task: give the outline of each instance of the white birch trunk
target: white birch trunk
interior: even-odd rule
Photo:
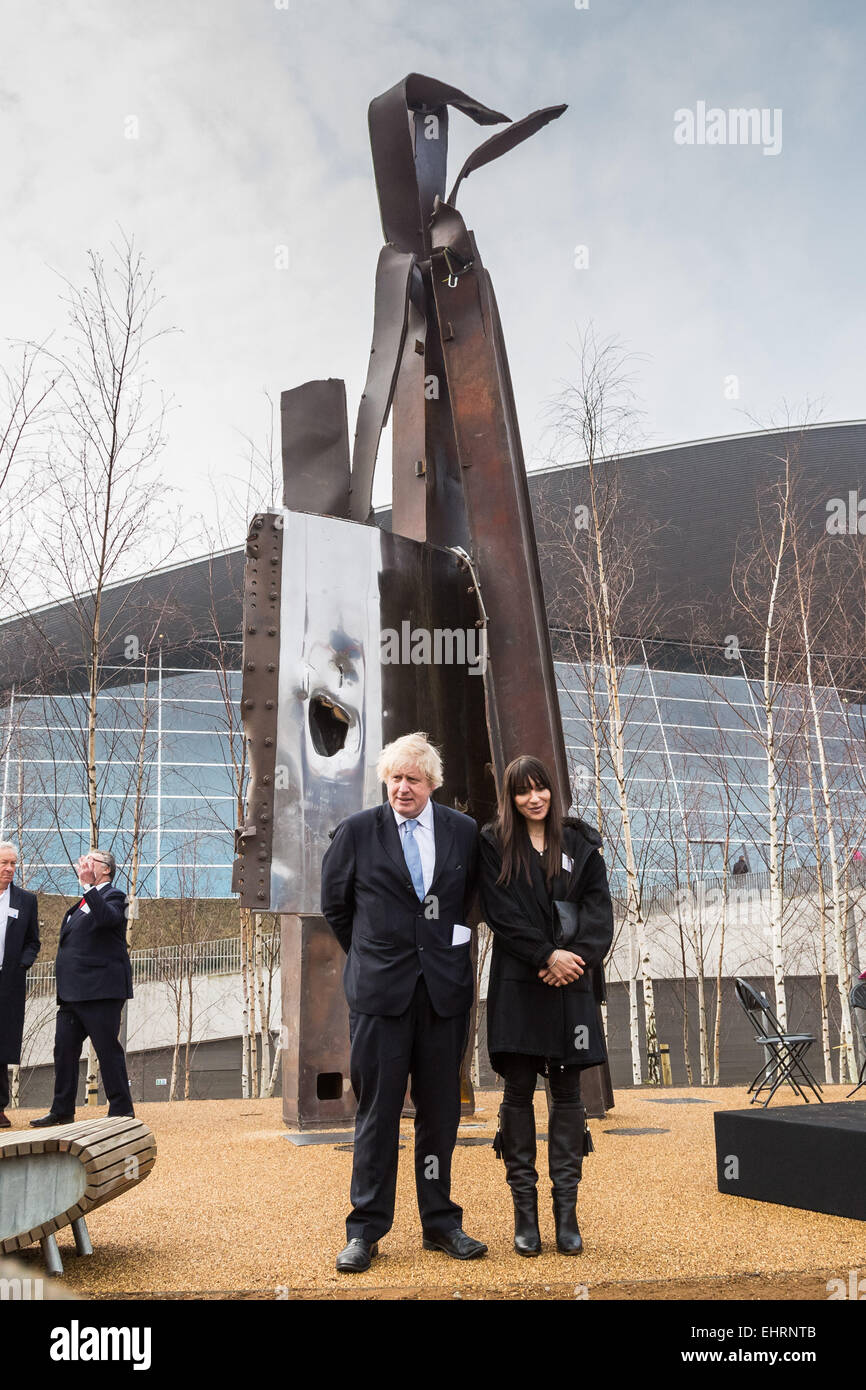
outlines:
[[[184,1063],[184,1099],[189,1101],[190,1095],[191,1063],[191,1052],[193,1037],[194,1009],[193,990],[193,954],[191,950],[188,959],[188,966],[186,979],[188,1004],[187,1011],[187,1032]]]
[[[255,928],[255,976],[259,1010],[259,1017],[261,1033],[261,1073],[259,1094],[263,1096],[271,1068],[271,1052],[269,1018],[266,1006],[262,956],[262,926],[260,914],[254,914]]]
[[[830,1040],[827,974],[827,927],[826,898],[823,879],[823,857],[821,846],[811,762],[811,745],[807,726],[805,738],[807,779],[809,792],[812,823],[815,846],[816,870],[816,890],[818,902],[820,938],[820,959],[819,976],[822,1050],[825,1084],[832,1084],[833,1078],[832,1055]]]
[[[806,654],[807,685],[812,716],[812,721],[819,762],[821,798],[824,812],[831,883],[831,908],[837,967],[836,977],[841,1009],[840,1064],[840,1082],[854,1082],[857,1074],[855,1047],[849,997],[851,986],[845,927],[842,912],[842,886],[840,882],[834,819],[832,814],[827,763],[824,742],[814,684],[807,626],[804,612],[803,622]]]
[[[697,984],[698,990],[699,1036],[701,1085],[706,1086],[710,1083],[708,1022],[707,1017],[706,996],[703,966],[703,951],[702,938],[699,938],[701,947],[698,962]]]
[[[267,1098],[273,1097],[275,1088],[279,1073],[281,1058],[282,1044],[281,1039],[276,1043],[271,1073],[265,1093]]]
[[[724,888],[723,892],[719,947],[716,978],[716,1010],[714,1023],[713,1044],[713,1086],[720,1085],[720,1040],[724,955],[729,889],[727,870],[729,855],[729,838],[726,833],[724,861],[725,871],[723,877]]]
[[[86,1083],[86,1104],[91,1107],[98,1106],[99,1067],[93,1042],[88,1038],[87,1070]]]
[[[770,862],[770,920],[772,959],[776,1011],[782,1030],[788,1029],[783,952],[783,909],[779,825],[779,782],[775,738],[775,717],[771,668],[772,636],[784,553],[787,540],[790,493],[790,481],[786,470],[785,495],[779,544],[774,567],[767,617],[764,630],[762,687],[767,773]]]
[[[242,997],[242,1072],[241,1080],[242,1098],[246,1099],[250,1097],[251,1070],[250,1065],[250,1048],[249,1044],[250,1032],[249,1024],[250,1002],[247,943],[250,912],[246,909],[240,909],[240,926],[241,930],[240,953]]]
[[[627,922],[638,956],[638,966],[642,980],[647,1052],[647,1078],[650,1084],[660,1084],[660,1072],[654,989],[649,967],[649,955],[640,908],[639,878],[634,850],[624,764],[624,728],[621,711],[610,606],[595,495],[593,469],[590,463],[589,471],[601,599],[611,750],[616,780],[625,851],[627,882]],[[635,1084],[641,1084],[639,1043],[635,1033],[636,1014],[634,1006],[631,1011],[633,1076]]]
[[[175,1018],[175,1038],[172,1055],[172,1062],[169,1087],[169,1101],[175,1101],[178,1076],[180,1042],[181,1044],[181,1025],[182,999],[179,979],[174,986]]]
[[[256,1097],[259,1093],[259,1081],[258,1052],[256,1036],[257,1031],[256,1018],[256,996],[254,970],[254,949],[255,915],[250,912],[247,935],[247,970],[249,1005],[249,1021],[250,1097]]]

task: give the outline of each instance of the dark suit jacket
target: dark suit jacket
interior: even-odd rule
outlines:
[[[10,887],[10,908],[17,909],[17,918],[9,918],[6,930],[5,948],[0,973],[0,1065],[20,1063],[24,1022],[26,991],[26,972],[39,954],[38,908],[36,895],[20,888],[13,883]]]
[[[76,905],[68,910],[63,919],[55,967],[58,998],[71,1002],[106,999],[127,999],[133,997],[131,968],[126,941],[126,895],[112,884],[101,889],[93,885],[82,894],[91,911],[86,913]]]
[[[357,813],[340,823],[323,858],[321,909],[347,955],[343,983],[350,1008],[360,1013],[396,1016],[408,1009],[421,969],[434,1011],[442,1017],[453,1017],[470,1008],[475,994],[471,942],[451,945],[454,924],[467,925],[472,912],[477,880],[478,830],[472,818],[434,802],[435,870],[426,899],[420,902],[412,885],[393,811],[389,803]]]

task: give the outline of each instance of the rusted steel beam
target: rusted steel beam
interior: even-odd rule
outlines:
[[[432,218],[433,284],[474,558],[489,622],[489,680],[497,719],[493,751],[498,776],[511,758],[528,751],[544,760],[555,771],[564,811],[570,803],[570,786],[541,576],[515,405],[502,332],[490,278],[459,212],[441,202]]]
[[[429,218],[435,196],[445,196],[448,106],[455,108],[480,125],[499,124],[509,119],[458,89],[431,77],[412,73],[371,102],[368,115],[369,133],[385,241],[422,259],[429,257]]]
[[[281,393],[281,438],[283,481],[283,505],[290,509],[340,517],[349,516],[350,465],[345,384],[339,378],[308,382]]]
[[[366,382],[359,406],[353,453],[349,515],[355,521],[367,523],[371,520],[373,475],[382,431],[390,412],[406,337],[414,254],[397,250],[391,245],[381,250],[376,270],[373,335]]]

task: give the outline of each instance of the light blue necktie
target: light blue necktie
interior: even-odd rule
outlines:
[[[403,822],[404,831],[402,847],[404,855],[411,877],[414,888],[419,900],[423,901],[425,896],[423,874],[420,852],[418,845],[414,837],[414,832],[418,823],[416,819],[408,819]]]

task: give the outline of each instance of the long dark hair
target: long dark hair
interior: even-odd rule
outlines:
[[[548,885],[562,867],[561,807],[554,780],[544,763],[532,756],[522,755],[511,761],[505,769],[498,799],[498,810],[494,825],[502,859],[502,867],[497,883],[507,883],[520,872],[531,883],[530,855],[532,850],[525,817],[515,808],[514,797],[533,789],[549,789],[551,793],[549,811],[545,822],[546,844],[542,863]]]

